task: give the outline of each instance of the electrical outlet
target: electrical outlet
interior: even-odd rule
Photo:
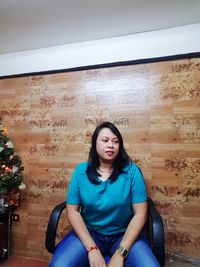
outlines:
[[[11,216],[11,220],[17,222],[19,222],[19,214],[14,214],[14,212]]]

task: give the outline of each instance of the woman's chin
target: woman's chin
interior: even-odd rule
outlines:
[[[109,163],[113,163],[113,162],[115,158],[113,157],[107,157],[109,156],[101,158],[102,161]]]

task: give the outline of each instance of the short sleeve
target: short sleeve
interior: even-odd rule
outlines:
[[[80,204],[80,196],[79,189],[78,174],[79,176],[77,169],[78,168],[76,168],[73,174],[69,185],[68,192],[66,198],[66,203],[68,204],[77,205],[75,204]]]
[[[133,174],[132,181],[132,203],[139,203],[144,202],[148,199],[147,198],[146,188],[143,176],[141,171],[135,164],[135,167],[132,176]]]

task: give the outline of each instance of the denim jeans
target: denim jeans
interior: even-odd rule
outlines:
[[[89,267],[88,255],[86,250],[82,243],[72,230],[61,242],[58,246],[52,257],[49,267]],[[160,266],[149,245],[144,233],[141,233],[140,235],[129,251],[128,255],[124,262],[124,267],[160,267]],[[124,234],[111,235],[107,236],[90,231],[92,237],[99,248],[106,261],[108,263],[110,258],[117,248]]]

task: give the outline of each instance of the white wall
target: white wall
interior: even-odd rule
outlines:
[[[160,57],[198,52],[200,52],[200,23],[198,23],[169,29],[151,32],[129,35],[120,37],[103,39],[87,42],[78,43],[47,48],[42,49],[32,50],[0,55],[0,76],[37,72],[43,71],[64,69],[85,66],[124,61]]]

